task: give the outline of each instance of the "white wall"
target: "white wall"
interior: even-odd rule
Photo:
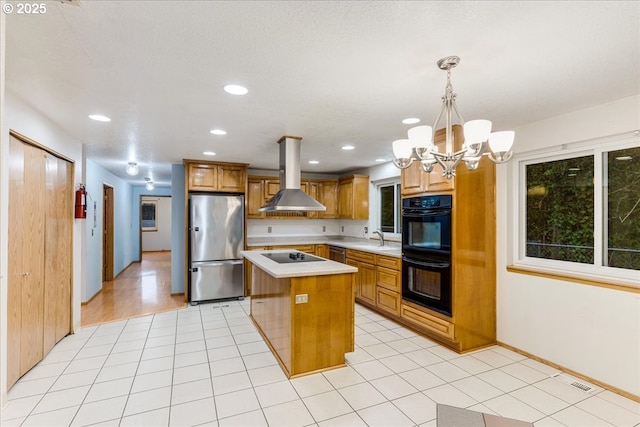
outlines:
[[[70,159],[74,162],[74,187],[82,182],[83,164],[83,145],[54,124],[39,112],[8,90],[3,97],[4,102],[2,127],[0,137],[0,174],[0,216],[2,220],[0,224],[0,267],[2,304],[0,308],[0,322],[3,326],[0,338],[2,353],[0,357],[2,361],[0,375],[0,394],[3,404],[6,403],[6,318],[7,314],[6,301],[7,284],[6,280],[8,243],[7,238],[9,224],[7,224],[8,208],[8,165],[9,129],[13,130],[53,150]],[[85,220],[74,220],[73,235],[73,280],[72,321],[74,330],[80,328],[80,290],[84,285],[86,272],[81,257],[86,240],[85,227]],[[5,73],[1,73],[3,82]],[[4,57],[4,49],[0,55]]]
[[[8,136],[5,131],[5,62],[5,13],[0,15],[0,415],[7,402],[7,386],[6,381],[7,363],[7,353],[6,349],[7,337],[7,301],[7,279],[5,273],[8,267],[8,260],[7,256],[8,244],[7,236],[8,224],[8,166]],[[0,6],[4,6],[5,2],[0,0]]]
[[[86,234],[85,246],[83,263],[86,267],[86,281],[81,290],[82,302],[87,302],[102,289],[103,269],[103,236],[104,188],[105,184],[113,188],[113,206],[114,210],[113,239],[113,273],[115,277],[134,261],[132,230],[132,211],[131,207],[132,193],[132,186],[128,183],[89,159],[85,159],[85,167],[84,180],[89,197],[89,205],[87,211],[87,218],[85,226]]]
[[[142,232],[142,251],[167,251],[171,249],[171,227],[172,223],[171,214],[171,197],[143,196],[141,201],[157,201],[156,221],[157,225],[157,231],[149,232]]]
[[[185,258],[185,226],[186,222],[185,213],[185,169],[183,164],[172,164],[172,185],[171,189],[172,209],[172,228],[171,265],[171,294],[183,293],[185,288],[185,272],[187,268]]]
[[[515,273],[506,272],[506,267],[510,263],[512,238],[516,225],[512,223],[514,201],[510,195],[516,172],[516,162],[497,166],[497,336],[499,341],[633,394],[640,397],[640,294]],[[514,149],[517,153],[627,132],[640,129],[640,95],[627,98],[517,128]]]

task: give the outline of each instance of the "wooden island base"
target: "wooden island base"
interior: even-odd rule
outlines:
[[[270,347],[288,378],[300,376],[345,366],[344,354],[354,351],[354,298],[353,273],[347,273],[312,276],[276,278],[254,264],[252,270],[251,317],[258,330]],[[303,300],[306,294],[307,302],[296,303],[296,296]]]

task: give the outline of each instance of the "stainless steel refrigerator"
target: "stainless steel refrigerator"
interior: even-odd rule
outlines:
[[[203,301],[244,297],[244,277],[243,260],[240,253],[244,246],[244,195],[236,195],[210,194],[212,195],[192,194],[189,198],[190,266],[190,285],[189,300],[193,305]]]

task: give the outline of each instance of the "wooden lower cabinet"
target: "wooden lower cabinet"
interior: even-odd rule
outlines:
[[[329,252],[329,245],[325,244],[318,244],[316,245],[315,246],[315,255],[323,258],[328,259],[330,255]]]
[[[391,291],[383,287],[377,286],[376,291],[376,306],[382,310],[396,316],[400,316],[401,310],[401,295],[397,292]]]
[[[425,329],[449,340],[454,340],[454,324],[451,322],[428,313],[425,309],[419,308],[406,303],[402,303],[400,309],[400,315],[402,319],[407,321],[419,329]]]
[[[253,295],[251,301],[251,317],[273,352],[288,378],[334,368],[345,366],[344,354],[354,350],[354,306],[353,302],[352,273],[286,278],[275,278],[254,264],[252,273],[253,277]],[[306,294],[309,300],[305,303],[296,303],[296,295]]]
[[[376,296],[376,277],[375,254],[347,249],[346,252],[346,264],[358,268],[358,272],[354,275],[355,287],[355,297],[357,301],[361,301],[375,306]]]
[[[445,316],[431,312],[426,308],[402,300],[402,278],[401,267],[402,263],[400,258],[378,255],[356,251],[347,251],[347,255],[352,257],[347,259],[347,264],[360,268],[356,276],[356,300],[392,319],[400,322],[459,351],[461,347],[456,343],[455,328],[453,321]],[[363,295],[363,280],[370,275],[367,264],[356,259],[370,259],[374,257],[375,284],[373,301],[368,294]]]

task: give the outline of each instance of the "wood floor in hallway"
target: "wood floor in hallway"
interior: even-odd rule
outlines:
[[[92,325],[176,309],[186,306],[183,294],[171,295],[171,252],[144,252],[141,262],[131,264],[112,281],[104,282],[102,291],[97,294],[90,302],[81,306],[81,322],[82,326]]]

